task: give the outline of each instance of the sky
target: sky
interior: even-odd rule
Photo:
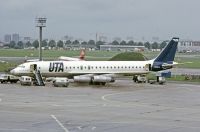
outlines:
[[[0,38],[2,39],[5,34],[19,33],[22,36],[29,36],[34,38],[38,38],[38,30],[35,26],[35,17],[47,17],[47,26],[44,30],[44,37],[51,39],[59,39],[66,35],[84,39],[95,39],[95,34],[104,35],[111,39],[115,37],[119,37],[125,39],[130,36],[136,39],[145,38],[145,40],[149,40],[153,37],[158,37],[162,40],[169,39],[174,36],[180,37],[182,39],[187,39],[200,40],[200,15],[199,17],[200,9],[200,0],[0,0]]]

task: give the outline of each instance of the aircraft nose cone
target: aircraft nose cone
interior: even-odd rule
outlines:
[[[10,71],[11,74],[15,74],[15,70],[14,69]]]

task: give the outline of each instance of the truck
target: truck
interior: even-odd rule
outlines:
[[[1,74],[0,77],[0,82],[3,83],[7,83],[8,82],[13,83],[17,83],[19,81],[19,77],[14,76],[9,74]]]

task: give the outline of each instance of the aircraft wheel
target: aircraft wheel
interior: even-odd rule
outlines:
[[[105,86],[106,84],[106,82],[102,82],[101,85]]]

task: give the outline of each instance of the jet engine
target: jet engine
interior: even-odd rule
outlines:
[[[74,82],[84,83],[91,82],[91,80],[92,80],[90,76],[74,76]]]
[[[105,76],[101,75],[103,76],[95,76],[92,78],[92,82],[98,82],[102,83],[102,82],[106,83],[111,82],[115,82],[115,79],[112,77]]]

